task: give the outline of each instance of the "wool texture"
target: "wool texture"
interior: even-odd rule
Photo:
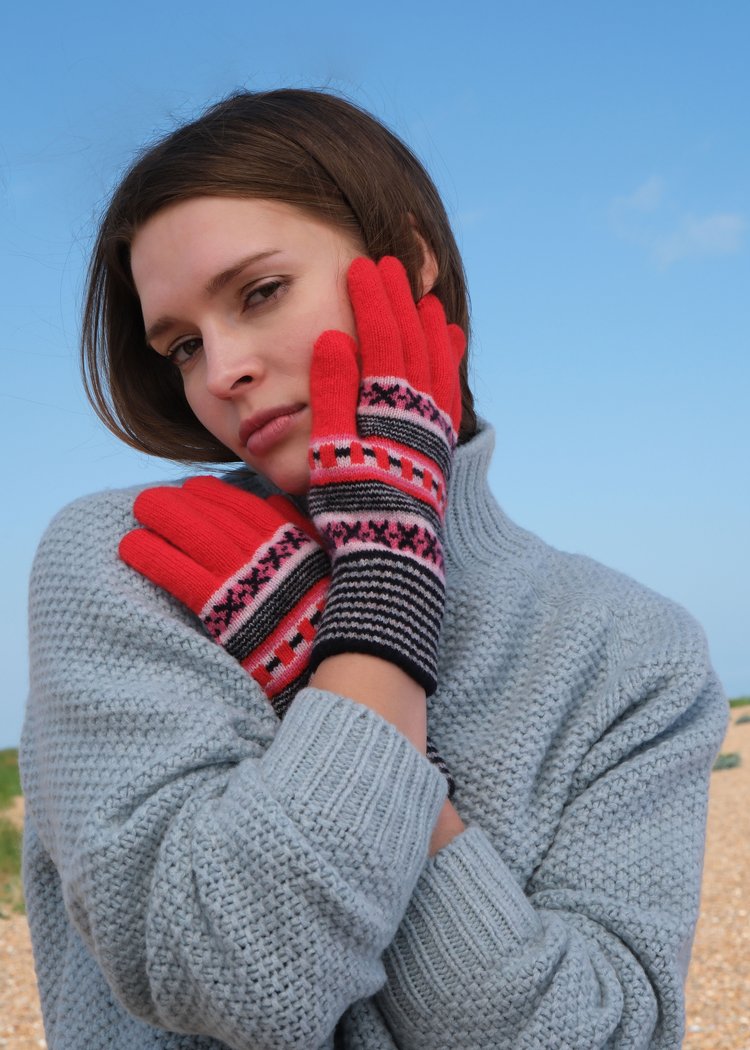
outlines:
[[[134,501],[133,514],[143,527],[129,531],[119,543],[119,554],[127,564],[179,599],[200,617],[209,635],[243,666],[262,688],[281,719],[301,686],[308,681],[310,654],[330,582],[330,561],[315,538],[312,527],[291,502],[275,495],[267,501],[208,475],[187,480],[182,487],[168,486],[145,489]]]
[[[119,544],[119,555],[127,564],[178,599],[199,616],[210,636],[237,660],[264,690],[279,718],[283,718],[297,692],[310,679],[310,656],[330,584],[330,562],[311,523],[289,499],[274,494],[266,499],[209,475],[188,478],[182,486],[159,486],[143,490],[134,501],[133,514],[142,526],[127,533]],[[428,737],[425,754],[447,778],[449,799],[456,785],[446,764]]]
[[[353,261],[347,277],[357,327],[358,344],[345,332],[325,331],[315,343],[310,374],[312,425],[308,503],[311,518],[332,561],[331,585],[310,659],[313,671],[325,658],[341,652],[371,653],[402,668],[431,695],[437,686],[438,643],[445,602],[445,587],[442,530],[450,473],[457,437],[460,392],[459,363],[465,349],[465,335],[457,325],[448,325],[440,302],[429,294],[415,305],[404,267],[397,259],[386,257],[377,264],[364,258]]]
[[[303,687],[280,723],[259,686],[225,650],[211,641],[195,614],[118,559],[118,541],[133,525],[133,490],[111,491],[77,501],[57,515],[40,544],[31,580],[31,689],[20,752],[26,811],[24,870],[26,900],[49,1050],[205,1050],[271,1048],[290,1050],[600,1050],[677,1050],[684,1032],[683,988],[698,911],[709,775],[727,723],[727,707],[698,626],[682,608],[585,557],[558,552],[507,519],[486,485],[494,435],[487,426],[455,455],[444,534],[447,603],[439,647],[438,688],[428,702],[429,734],[456,776],[455,806],[468,828],[432,858],[427,856],[431,832],[446,795],[445,779],[393,726],[365,706],[315,688]]]

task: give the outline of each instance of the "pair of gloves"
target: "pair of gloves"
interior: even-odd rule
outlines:
[[[447,324],[441,304],[430,294],[415,305],[403,265],[389,256],[377,263],[360,257],[349,267],[348,284],[359,342],[339,331],[325,331],[314,344],[310,380],[312,423],[307,519],[281,495],[263,499],[212,477],[194,477],[179,487],[151,488],[137,496],[133,513],[142,526],[123,537],[118,551],[125,562],[186,605],[199,616],[211,637],[237,659],[262,688],[280,719],[322,659],[342,652],[372,653],[402,668],[431,694],[436,689],[437,647],[445,600],[442,536],[448,484],[461,416],[461,394],[458,371],[466,340],[459,326]],[[448,777],[450,798],[455,786],[446,765],[428,739],[427,756]]]

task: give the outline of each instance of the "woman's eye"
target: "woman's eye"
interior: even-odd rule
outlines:
[[[173,347],[169,349],[165,355],[167,359],[179,367],[187,363],[192,357],[202,346],[202,340],[197,338],[191,338],[177,344]]]
[[[252,289],[245,295],[244,300],[245,308],[252,308],[264,305],[263,304],[276,298],[281,294],[284,288],[284,282],[280,279],[274,279]]]

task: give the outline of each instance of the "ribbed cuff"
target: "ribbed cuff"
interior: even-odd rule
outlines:
[[[421,873],[396,936],[383,957],[391,988],[417,989],[428,986],[434,989],[441,973],[450,987],[445,988],[447,994],[455,996],[454,977],[456,972],[475,973],[477,965],[491,967],[542,935],[542,924],[517,882],[480,828],[471,826],[427,862]]]
[[[486,421],[479,419],[479,432],[467,443],[457,448],[450,483],[444,530],[444,547],[447,565],[460,572],[463,567],[476,567],[478,562],[489,560],[495,566],[499,558],[512,555],[527,549],[529,534],[511,521],[498,505],[488,483],[488,474],[494,448],[495,436],[493,429]]]
[[[321,622],[313,645],[310,664],[312,672],[328,657],[347,652],[358,652],[377,656],[399,667],[425,689],[428,697],[435,692],[437,681],[437,646],[445,605],[445,589],[442,576],[411,558],[392,551],[373,549],[340,556],[334,559],[331,584]]]
[[[446,779],[393,725],[366,706],[326,691],[309,687],[298,693],[261,763],[263,776],[270,791],[293,821],[315,823],[317,839],[329,838],[331,849],[346,848],[371,851],[383,862],[405,872],[413,868],[415,876],[425,861],[432,831],[446,796]]]

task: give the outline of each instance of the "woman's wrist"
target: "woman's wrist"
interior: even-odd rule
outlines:
[[[432,857],[465,830],[465,825],[452,803],[447,799],[440,813],[432,834],[429,850],[429,857]]]
[[[314,672],[310,685],[335,693],[367,706],[391,723],[424,755],[426,750],[427,715],[425,690],[398,666],[373,655],[356,653],[344,653],[325,658]]]

